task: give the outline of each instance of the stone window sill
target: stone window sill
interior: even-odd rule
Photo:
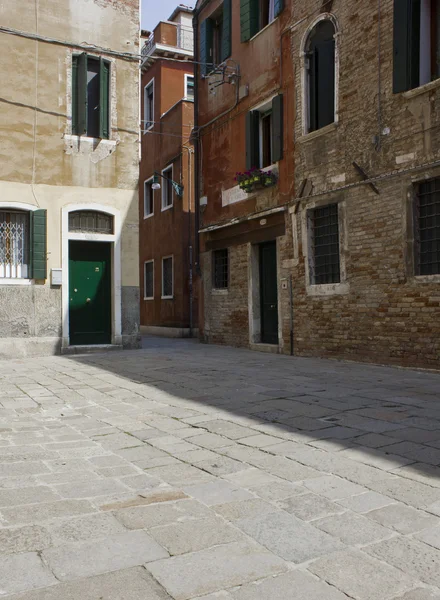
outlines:
[[[411,279],[414,284],[423,284],[436,283],[436,284],[440,283],[440,274],[435,274],[433,275],[414,275]]]
[[[269,23],[263,28],[257,32],[254,36],[249,39],[249,43],[253,41],[270,27],[277,21],[279,17],[277,16]]]
[[[440,87],[440,78],[433,81],[408,91],[402,93],[402,96],[409,99],[423,94],[436,89]]]
[[[228,288],[223,289],[219,288],[214,288],[211,290],[213,295],[217,295],[221,296],[223,295],[227,295],[229,291]]]
[[[299,143],[307,142],[321,136],[331,132],[336,131],[338,126],[338,122],[336,121],[332,123],[315,131],[303,134],[298,140]]]
[[[16,278],[0,278],[0,286],[3,285],[12,285],[25,286],[32,285],[34,281],[35,280],[29,279],[22,278],[24,279]]]
[[[349,293],[349,285],[346,281],[341,283],[331,284],[309,285],[306,286],[307,295],[312,296],[324,297],[328,296],[339,295],[345,295]]]

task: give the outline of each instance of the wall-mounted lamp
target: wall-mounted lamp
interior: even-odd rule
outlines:
[[[153,181],[152,186],[151,186],[153,190],[157,190],[161,189],[161,184],[159,178],[162,178],[171,183],[174,190],[177,196],[182,197],[183,193],[184,187],[176,182],[164,176],[156,171],[153,176]]]

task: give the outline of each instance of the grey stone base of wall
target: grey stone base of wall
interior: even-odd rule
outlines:
[[[123,335],[122,338],[122,345],[124,349],[140,349],[142,346],[142,339],[140,334],[135,334],[133,335]]]
[[[24,338],[15,337],[9,338],[0,338],[0,359],[24,358],[60,354],[61,348],[61,338],[40,337]]]
[[[122,344],[125,349],[136,349],[141,348],[142,345],[140,332],[140,292],[139,287],[133,286],[123,286],[121,291],[122,307]]]
[[[153,335],[162,337],[177,338],[191,338],[189,337],[198,338],[199,333],[197,329],[192,329],[192,336],[189,328],[162,327],[158,326],[141,326],[140,329],[142,335]]]

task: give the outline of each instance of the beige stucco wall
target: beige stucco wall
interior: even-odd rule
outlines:
[[[62,208],[72,204],[97,204],[119,210],[122,222],[121,239],[122,287],[128,289],[132,298],[139,287],[138,248],[139,90],[139,62],[102,54],[111,64],[110,114],[111,118],[110,140],[96,140],[71,136],[72,55],[81,51],[72,47],[37,41],[0,33],[0,55],[8,58],[0,63],[0,202],[13,206],[17,202],[47,209],[48,240],[47,244],[48,278],[43,286],[58,296],[60,292],[50,287],[50,269],[62,267]],[[29,0],[25,9],[22,3],[0,0],[0,22],[3,26],[71,43],[93,45],[123,53],[139,54],[139,0]],[[0,285],[4,312],[0,305],[0,323],[10,321],[10,314],[6,315],[8,286]],[[53,332],[59,331],[63,317],[61,306],[57,297],[53,314],[59,314],[59,321],[53,324]],[[11,312],[18,292],[10,286]],[[10,335],[0,328],[0,338]],[[100,56],[100,52],[87,50],[88,54]]]

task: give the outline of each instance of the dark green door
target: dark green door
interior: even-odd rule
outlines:
[[[81,345],[104,344],[111,342],[111,247],[109,243],[97,242],[69,241],[69,319],[70,345]]]
[[[278,306],[277,283],[277,270],[276,247],[276,242],[268,242],[260,245],[260,295],[261,317],[261,343],[278,344]]]

